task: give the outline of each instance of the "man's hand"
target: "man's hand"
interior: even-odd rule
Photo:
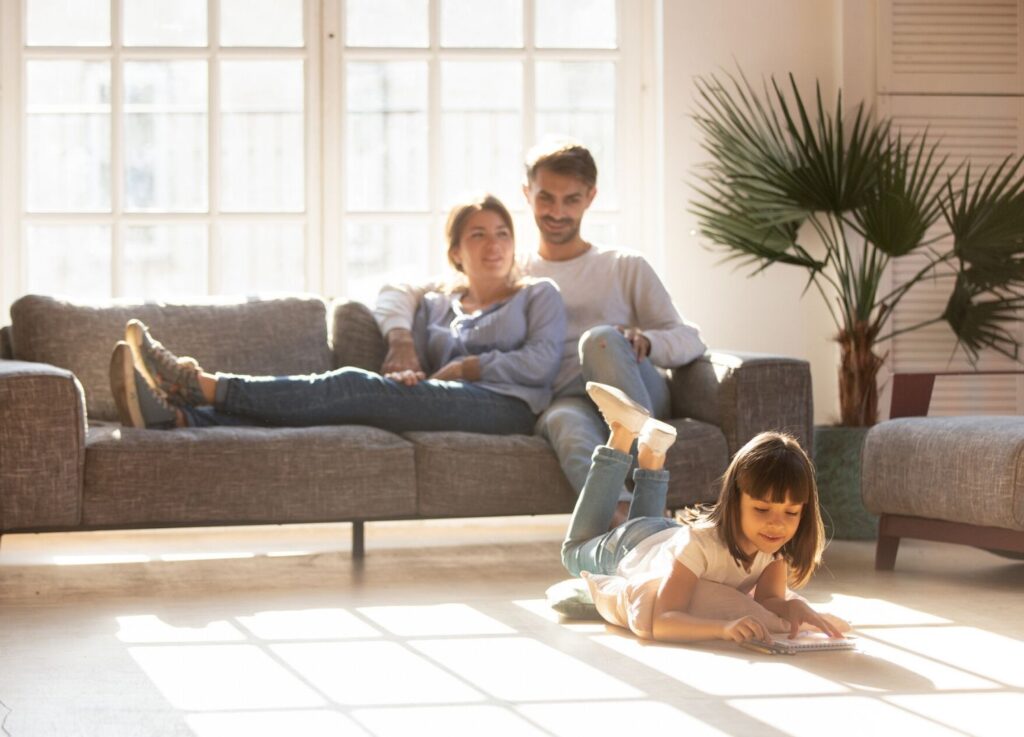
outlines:
[[[417,373],[423,376],[423,372],[416,353],[411,333],[408,329],[396,328],[389,331],[387,335],[388,351],[381,368],[381,374],[393,378],[390,374],[409,372]]]
[[[403,384],[407,386],[413,386],[426,378],[424,372],[420,371],[405,370],[385,373],[384,377]]]
[[[627,328],[623,326],[616,326],[619,331],[628,340],[632,347],[638,363],[649,356],[651,347],[650,340],[645,336],[640,328],[631,327]]]
[[[459,358],[448,363],[436,372],[429,378],[433,379],[452,381],[463,379],[463,361]]]

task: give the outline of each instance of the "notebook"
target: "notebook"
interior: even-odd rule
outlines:
[[[745,648],[766,654],[779,655],[794,655],[802,652],[823,651],[856,650],[856,639],[854,635],[847,634],[845,639],[831,638],[822,633],[814,632],[801,632],[796,638],[791,639],[786,635],[773,635],[772,641],[750,640],[739,643]]]

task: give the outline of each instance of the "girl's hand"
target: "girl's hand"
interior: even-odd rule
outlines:
[[[723,629],[723,639],[739,642],[750,640],[758,640],[767,641],[771,639],[769,632],[760,621],[750,616],[746,616],[739,619],[728,622]]]
[[[834,638],[845,638],[835,624],[813,610],[805,601],[798,599],[791,599],[786,602],[786,613],[784,618],[790,622],[791,626],[789,638],[796,638],[803,622],[811,625]]]

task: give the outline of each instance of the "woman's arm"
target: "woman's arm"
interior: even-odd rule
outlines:
[[[653,638],[660,641],[681,642],[714,639],[721,639],[739,642],[752,639],[769,639],[768,630],[755,618],[747,616],[734,620],[712,620],[693,616],[687,613],[698,581],[697,576],[677,560],[659,588],[655,602],[653,620]]]
[[[566,330],[566,317],[561,295],[553,283],[544,281],[523,288],[530,290],[525,309],[526,337],[522,345],[511,351],[489,351],[478,355],[475,375],[467,375],[468,380],[529,386],[546,386],[551,384],[557,374],[562,355]]]
[[[755,600],[767,609],[790,623],[790,637],[795,637],[800,630],[801,623],[807,623],[834,637],[843,637],[842,632],[830,621],[816,612],[803,599],[786,599],[786,593],[788,578],[788,566],[784,560],[778,559],[765,568],[757,582],[754,596]]]

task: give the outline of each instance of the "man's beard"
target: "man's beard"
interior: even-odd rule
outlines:
[[[562,245],[571,242],[578,236],[580,229],[580,223],[575,221],[569,220],[555,221],[559,223],[567,222],[570,226],[564,230],[560,230],[553,233],[545,229],[544,224],[548,222],[542,218],[537,221],[538,227],[547,242],[556,245]]]

